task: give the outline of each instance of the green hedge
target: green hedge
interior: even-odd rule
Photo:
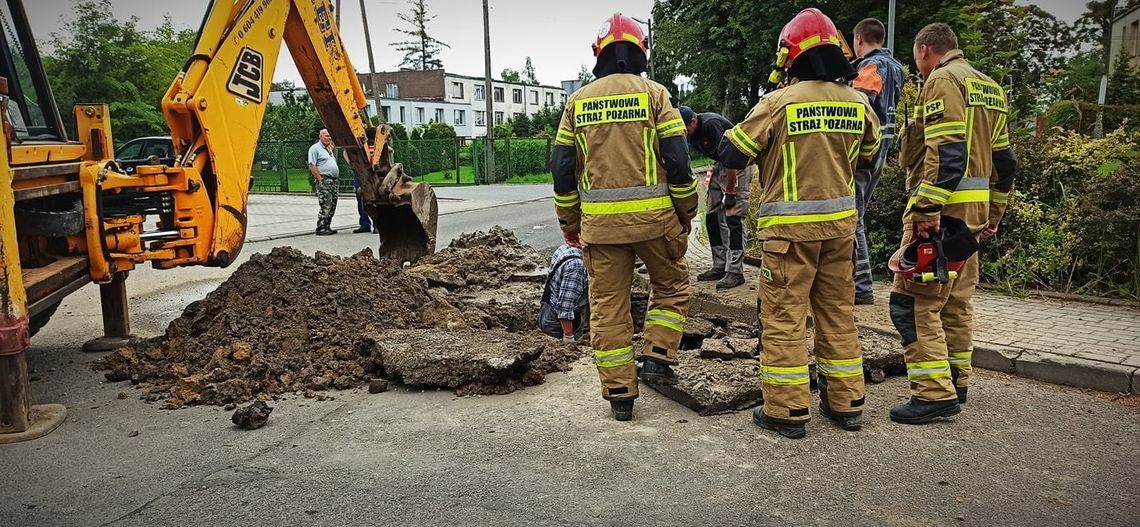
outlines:
[[[513,178],[519,178],[548,172],[547,163],[551,146],[551,141],[547,139],[527,139],[512,138],[508,139],[495,139],[495,146],[496,169],[494,178],[488,178],[484,161],[486,145],[485,141],[479,140],[473,141],[470,150],[471,157],[476,160],[476,180],[481,183],[490,183],[503,182]]]
[[[983,243],[982,268],[984,280],[1010,292],[1022,293],[1030,289],[1046,289],[1075,293],[1140,298],[1140,136],[1119,128],[1099,140],[1073,132],[1061,132],[1046,138],[1015,137],[1014,147],[1019,159],[1018,179],[998,237]],[[884,172],[866,217],[876,277],[887,277],[886,262],[901,238],[901,214],[905,200],[905,176],[894,162]]]
[[[1103,129],[1107,131],[1122,128],[1133,131],[1140,130],[1140,105],[1113,106],[1109,105],[1102,106],[1085,102],[1073,100],[1062,100],[1054,102],[1045,112],[1046,125],[1051,129],[1062,129],[1090,135],[1095,127],[1098,110],[1103,112]]]

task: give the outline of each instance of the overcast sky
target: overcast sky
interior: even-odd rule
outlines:
[[[562,80],[576,78],[581,65],[594,65],[590,45],[607,14],[617,11],[643,19],[649,15],[654,0],[578,0],[570,1],[524,0],[491,0],[492,70],[496,78],[503,68],[522,69],[526,56],[531,55],[540,83],[557,85]],[[450,45],[441,55],[445,69],[458,74],[481,76],[483,72],[482,0],[427,0],[428,11],[438,17],[429,24],[429,34]],[[172,15],[176,27],[198,29],[209,0],[113,0],[114,15],[119,18],[138,16],[140,29],[157,27],[164,15]],[[365,0],[370,22],[377,71],[395,70],[402,57],[390,44],[404,39],[394,29],[399,25],[396,13],[408,10],[406,0]],[[24,0],[34,31],[41,42],[60,28],[64,19],[72,16],[73,0]],[[342,38],[355,67],[366,72],[368,65],[358,0],[342,0]],[[1083,11],[1083,0],[1039,0],[1034,2],[1065,21],[1074,21]],[[300,80],[295,67],[284,50],[274,79]],[[903,3],[923,0],[898,0]]]

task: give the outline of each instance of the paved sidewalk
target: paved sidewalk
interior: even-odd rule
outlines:
[[[1037,298],[1017,298],[979,290],[974,299],[975,311],[974,364],[983,368],[1002,371],[1053,383],[1105,391],[1140,394],[1140,308],[1105,305],[1085,302]],[[697,290],[707,293],[703,297],[713,296],[750,317],[755,315],[759,274],[757,268],[745,266],[748,284],[725,293],[714,292],[710,283],[694,283]],[[888,306],[889,284],[879,283],[877,289],[876,305],[855,307],[858,325],[880,332],[897,336],[889,317]],[[711,253],[700,237],[698,224],[694,223],[694,234],[691,238],[688,256],[691,274],[699,273],[711,266]]]
[[[315,196],[308,194],[285,194],[258,193],[250,195],[248,209],[247,241],[252,242],[310,234],[314,231],[319,207]],[[550,185],[483,185],[467,187],[435,187],[441,216],[548,198],[553,194]],[[343,195],[339,198],[333,221],[333,229],[351,229],[359,226],[355,198],[350,195]]]

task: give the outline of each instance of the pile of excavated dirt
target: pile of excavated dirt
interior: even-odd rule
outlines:
[[[160,337],[133,342],[94,363],[112,381],[130,381],[140,386],[145,400],[163,401],[169,409],[196,404],[226,405],[299,392],[311,397],[328,388],[345,389],[367,385],[372,378],[389,377],[410,384],[457,389],[461,393],[504,393],[541,382],[546,373],[561,370],[584,354],[578,347],[565,345],[538,333],[534,320],[543,284],[519,273],[541,271],[545,259],[505,230],[497,228],[488,233],[467,234],[446,249],[407,270],[394,261],[374,258],[370,250],[345,258],[319,253],[311,258],[292,248],[275,248],[268,254],[255,255],[205,298],[189,305]],[[445,269],[448,275],[463,276],[462,285],[442,286],[430,276]]]

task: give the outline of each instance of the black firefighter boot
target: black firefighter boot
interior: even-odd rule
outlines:
[[[819,410],[820,414],[829,419],[841,428],[847,431],[857,431],[861,430],[862,423],[861,418],[861,412],[836,412],[831,409],[828,397],[826,376],[818,374],[817,379],[820,401]]]
[[[961,412],[961,407],[957,399],[952,399],[944,401],[927,401],[913,396],[909,402],[893,407],[890,412],[890,420],[905,424],[927,424],[938,418],[954,416]]]
[[[614,417],[617,421],[631,421],[633,414],[633,408],[635,399],[610,400],[611,407]]]
[[[727,273],[724,269],[710,269],[697,275],[697,281],[718,281],[725,277]]]
[[[638,376],[642,381],[650,385],[672,385],[677,383],[677,378],[675,373],[669,365],[650,358],[645,358],[639,371]]]
[[[733,272],[725,273],[724,277],[719,280],[716,284],[716,289],[720,290],[727,289],[731,289],[737,287],[746,283],[746,281],[742,274]]]
[[[753,421],[755,425],[763,429],[777,432],[782,436],[793,439],[800,439],[806,436],[806,422],[793,422],[772,418],[764,414],[762,406],[754,409],[753,414]]]
[[[958,386],[957,382],[959,375],[958,370],[952,368],[951,372],[952,374],[952,380],[955,386],[956,391],[958,398],[958,403],[962,405],[966,404],[967,400],[968,386]]]

